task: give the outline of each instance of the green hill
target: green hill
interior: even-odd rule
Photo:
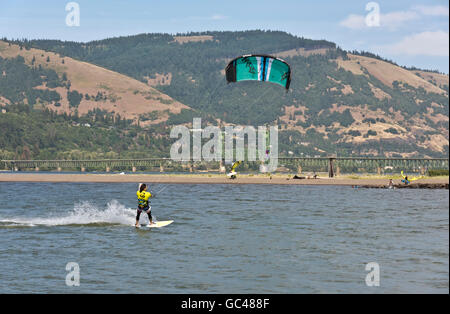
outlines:
[[[14,42],[26,49],[37,48],[97,65],[104,68],[121,73],[147,84],[186,106],[181,112],[171,112],[167,121],[161,122],[162,136],[166,139],[169,125],[192,122],[192,116],[200,116],[212,123],[224,123],[254,125],[278,124],[280,131],[280,153],[285,156],[290,151],[297,155],[324,155],[337,153],[341,155],[402,156],[429,156],[440,157],[448,155],[448,75],[414,69],[407,69],[369,53],[349,53],[340,49],[333,43],[324,40],[318,41],[301,38],[282,32],[266,31],[248,31],[244,32],[211,32],[173,35],[163,34],[146,34],[82,43],[41,40]],[[223,71],[228,61],[237,56],[250,53],[272,54],[280,56],[290,64],[292,69],[291,89],[287,93],[277,86],[261,82],[226,83]]]
[[[40,159],[131,158],[151,155],[161,157],[167,156],[165,148],[171,144],[166,137],[154,137],[153,134],[165,134],[166,130],[156,124],[168,119],[170,112],[177,112],[186,107],[143,83],[120,74],[66,57],[62,59],[58,55],[35,49],[20,49],[17,45],[0,42],[0,159]],[[138,116],[139,123],[135,123]]]

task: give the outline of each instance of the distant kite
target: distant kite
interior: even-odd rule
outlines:
[[[232,165],[230,173],[227,174],[227,176],[231,179],[235,179],[237,178],[237,174],[236,169],[242,162],[243,161],[237,161]]]
[[[266,55],[246,55],[233,59],[226,68],[226,76],[228,83],[233,82],[237,82],[250,80],[257,81],[269,82],[281,85],[288,90],[291,82],[291,69],[288,63],[283,60],[282,59]]]

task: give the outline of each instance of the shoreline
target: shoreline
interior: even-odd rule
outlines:
[[[234,180],[228,179],[225,175],[187,174],[119,174],[113,173],[109,174],[79,173],[57,173],[53,174],[49,173],[0,173],[0,182],[31,182],[76,183],[137,183],[142,182],[158,184],[164,183],[169,184],[261,184],[284,185],[324,185],[347,186],[357,186],[363,188],[379,188],[386,187],[390,177],[382,178],[378,177],[372,178],[368,177],[354,178],[349,178],[344,176],[335,178],[297,179],[290,178],[286,175],[275,174],[271,177],[260,175],[240,175]],[[393,179],[394,185],[401,188],[433,188],[448,189],[449,177],[428,177],[415,181],[406,187],[401,183],[401,179]]]

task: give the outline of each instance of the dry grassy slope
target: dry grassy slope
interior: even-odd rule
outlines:
[[[60,76],[65,72],[71,83],[71,91],[75,90],[85,95],[95,96],[99,92],[106,94],[108,99],[97,102],[83,98],[78,108],[79,114],[85,114],[90,110],[97,108],[116,113],[129,119],[137,119],[139,115],[155,111],[161,112],[158,120],[142,122],[140,124],[153,123],[158,123],[167,119],[168,115],[165,111],[167,110],[173,113],[179,113],[182,108],[189,108],[170,97],[143,83],[127,76],[89,63],[83,62],[67,57],[63,58],[54,53],[36,49],[22,50],[16,45],[9,46],[6,42],[0,41],[0,56],[4,58],[12,58],[20,55],[24,57],[27,64],[31,65],[33,57],[35,57],[35,64],[50,68],[56,71]],[[75,110],[69,107],[66,88],[56,88],[55,90],[60,94],[62,98],[60,107],[55,107],[54,104],[44,104],[48,107],[61,113],[64,112],[69,113]],[[46,62],[48,56],[51,62]],[[61,62],[64,58],[64,64]],[[39,88],[47,88],[43,86]]]
[[[438,73],[430,72],[416,70],[412,70],[411,72],[420,77],[439,87],[441,86],[445,86],[445,85],[449,86],[449,76],[447,75],[442,74]]]
[[[337,111],[341,113],[348,108],[355,121],[350,127],[333,126],[341,129],[337,133],[342,136],[340,141],[356,143],[384,139],[396,139],[415,142],[420,146],[439,152],[444,151],[444,146],[449,145],[449,133],[447,129],[434,130],[429,127],[423,117],[416,117],[406,122],[401,112],[392,110],[389,114],[379,109],[375,111],[371,110],[364,104],[356,107],[344,106],[338,106],[334,104],[331,112]],[[423,87],[426,91],[441,94],[448,94],[441,87],[449,84],[449,75],[420,71],[410,71],[381,60],[349,54],[350,60],[337,60],[338,66],[350,71],[356,75],[366,75],[366,71],[391,88],[394,81],[406,83],[416,88]],[[284,110],[285,114],[279,118],[288,125],[288,129],[299,131],[303,133],[312,128],[327,137],[325,128],[312,125],[306,129],[295,124],[299,121],[305,122],[301,112],[304,108],[287,105]],[[374,86],[369,84],[375,97],[379,99],[392,98],[389,94]],[[416,136],[421,134],[425,131],[440,131],[422,143],[417,142]],[[449,121],[448,117],[441,115],[432,115],[432,107],[426,116],[433,121]],[[281,57],[287,57],[297,55],[303,55],[304,51],[300,50],[292,50],[276,54]],[[376,119],[383,119],[386,121],[372,124],[362,121],[369,118]],[[362,137],[370,130],[376,131],[377,135],[366,138]],[[341,93],[352,93],[351,87],[343,86]],[[361,136],[351,136],[346,134],[351,130],[360,132]],[[323,49],[315,51],[308,51],[309,54],[319,54],[324,53]],[[397,129],[398,135],[386,131],[391,128]],[[405,128],[405,123],[412,129],[408,132]],[[397,152],[385,152],[388,157]],[[408,158],[408,154],[400,154]],[[377,154],[376,150],[370,153]],[[335,81],[332,77],[328,78]]]
[[[365,75],[363,70],[365,70],[386,85],[391,87],[394,81],[406,83],[416,88],[420,87],[424,88],[427,92],[442,94],[448,93],[440,87],[448,84],[450,78],[446,75],[421,71],[410,71],[395,65],[379,60],[371,58],[349,54],[350,60],[338,60],[338,65],[343,68],[357,75]],[[401,112],[391,112],[395,115],[393,119],[380,110],[376,112],[369,110],[361,105],[359,108],[349,108],[355,121],[349,128],[342,129],[340,133],[345,133],[351,130],[357,130],[364,134],[370,129],[378,132],[376,136],[372,136],[368,139],[374,140],[394,138],[399,139],[416,141],[416,136],[427,130],[431,130],[422,117],[416,117],[407,123],[412,129],[408,133],[402,126],[404,121]],[[416,143],[420,146],[440,152],[444,151],[444,146],[449,145],[449,135],[447,129],[438,130],[441,134],[432,135],[430,139],[422,143]],[[384,118],[387,123],[379,123],[370,125],[366,123],[362,123],[363,118]],[[430,111],[426,116],[435,121],[449,121],[448,117],[440,115],[431,116]],[[362,137],[356,137],[344,136],[343,141],[360,142],[367,140]],[[390,95],[371,87],[376,97],[381,98],[390,97]],[[395,135],[385,131],[389,128],[395,128],[400,133]]]
[[[363,69],[367,70],[370,74],[387,86],[392,87],[392,83],[395,81],[406,83],[416,88],[423,87],[426,91],[441,94],[447,93],[442,89],[415,74],[416,71],[410,71],[400,67],[384,61],[372,58],[352,54],[348,54],[350,60],[337,60],[339,66],[357,75],[365,75]],[[443,80],[442,76],[439,80]],[[448,75],[447,77],[447,84],[448,82]],[[427,71],[422,73],[428,73]]]
[[[209,35],[203,35],[199,36],[176,36],[174,37],[174,41],[180,44],[181,44],[192,42],[198,42],[213,41],[214,39],[214,37]]]
[[[449,133],[447,129],[442,129],[436,130],[429,127],[424,119],[417,117],[411,120],[405,122],[401,112],[393,112],[393,116],[386,113],[379,109],[375,111],[369,109],[365,106],[350,107],[350,106],[338,106],[334,104],[331,112],[337,111],[342,113],[344,110],[349,109],[352,116],[355,120],[353,124],[347,127],[343,127],[338,123],[334,123],[331,127],[339,129],[336,133],[340,135],[338,142],[346,142],[356,144],[362,144],[368,141],[391,140],[401,140],[409,142],[413,142],[419,146],[438,152],[443,152],[445,146],[449,146]],[[296,125],[297,121],[303,121],[305,120],[301,112],[303,108],[297,108],[293,106],[286,106],[284,115],[279,118],[287,125],[287,129],[294,130],[304,133],[309,129],[313,129],[317,132],[322,134],[324,138],[328,138],[328,132],[324,126],[320,126],[312,125],[306,128]],[[437,131],[441,134],[434,134],[421,143],[417,138],[426,131]],[[405,157],[410,157],[413,155],[392,151],[393,152],[384,151],[385,157],[391,157],[395,154],[399,154]],[[384,122],[378,122],[374,124],[362,121],[368,118],[375,119],[384,119]],[[369,130],[378,132],[376,135],[372,135],[366,138],[364,136]],[[353,136],[346,133],[351,131],[359,131],[361,136]],[[399,134],[393,134],[387,130],[392,128],[396,129]],[[448,121],[448,117],[440,115],[439,120]],[[372,151],[371,154],[377,155],[378,151]],[[406,124],[410,129],[409,131],[405,128]],[[295,120],[290,120],[293,114]]]
[[[354,107],[350,106],[338,106],[334,103],[331,113],[336,111],[341,113],[348,109],[356,122],[347,127],[343,127],[336,122],[332,127],[340,129],[337,132],[341,137],[338,142],[350,142],[356,144],[361,144],[368,141],[389,140],[402,140],[415,143],[420,146],[438,152],[444,152],[444,146],[449,146],[449,130],[443,128],[438,130],[432,129],[423,118],[418,117],[405,121],[400,111],[394,111],[387,113],[378,108],[376,111],[368,109],[367,105]],[[305,109],[305,107],[286,106],[284,115],[279,118],[287,125],[289,130],[296,130],[304,134],[309,129],[314,129],[326,138],[328,134],[325,127],[312,125],[306,128],[296,125],[297,121],[305,121],[302,113]],[[432,136],[421,143],[416,138],[426,131],[437,131],[441,134],[430,135]],[[436,120],[448,121],[448,117],[441,115],[434,116],[428,115],[427,116]],[[399,154],[405,157],[411,157],[410,155],[397,152],[384,152],[388,158],[394,154]],[[379,121],[374,124],[362,121],[366,119],[384,119],[384,123]],[[369,130],[376,131],[377,135],[372,135],[367,138],[363,137]],[[358,136],[347,135],[351,131],[358,131],[362,134]],[[387,130],[392,128],[396,129],[399,134],[393,134]],[[377,155],[378,151],[374,151],[373,154]],[[405,128],[407,125],[410,129],[409,131]],[[290,119],[294,116],[294,120]]]
[[[280,58],[284,58],[291,57],[300,56],[307,57],[311,55],[318,54],[323,55],[327,53],[329,49],[328,48],[324,48],[316,49],[306,50],[303,48],[296,48],[298,49],[293,49],[276,53],[272,55]]]
[[[441,94],[447,93],[440,86],[449,85],[449,76],[442,74],[432,72],[428,72],[416,70],[407,70],[403,68],[381,60],[352,54],[348,53],[349,60],[337,60],[338,66],[343,68],[357,75],[365,75],[364,69],[387,86],[391,87],[394,81],[404,82],[416,88],[423,87],[426,91]],[[324,54],[330,49],[317,49],[307,50],[299,48],[273,54],[278,57],[309,56],[315,54]],[[389,95],[379,95],[377,89],[373,88],[376,97],[389,97]]]

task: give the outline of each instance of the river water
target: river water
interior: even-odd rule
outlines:
[[[216,185],[158,184],[150,186],[153,191],[164,189],[152,202],[154,216],[159,220],[174,220],[174,224],[158,229],[134,229],[136,184],[60,183],[0,183],[0,293],[449,293],[449,194],[447,190],[411,190],[357,189],[339,186]],[[80,273],[80,286],[66,286],[66,278],[70,271],[65,269],[68,262],[78,263]],[[372,262],[379,264],[379,286],[366,286],[366,276],[372,270],[366,270],[366,265]]]

